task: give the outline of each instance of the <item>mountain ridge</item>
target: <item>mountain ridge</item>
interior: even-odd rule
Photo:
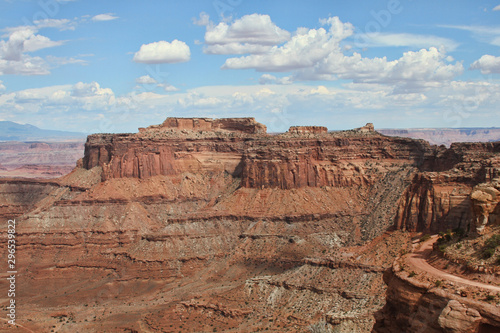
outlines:
[[[79,132],[74,132],[55,130],[46,130],[30,124],[21,124],[10,121],[0,121],[0,141],[50,141],[76,139],[81,139],[85,138],[87,134]]]

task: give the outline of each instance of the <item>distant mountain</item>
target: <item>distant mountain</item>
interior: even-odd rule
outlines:
[[[420,128],[398,129],[376,129],[379,133],[390,136],[396,136],[413,138],[418,139],[423,139],[427,141],[431,144],[450,146],[451,143],[456,142],[491,142],[500,140],[500,128],[493,128]]]
[[[85,133],[50,130],[45,130],[29,124],[24,125],[9,121],[0,121],[0,141],[62,141],[79,139],[83,139],[87,136]]]

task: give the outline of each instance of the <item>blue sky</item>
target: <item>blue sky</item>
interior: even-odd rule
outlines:
[[[284,131],[294,125],[324,125],[331,129],[348,129],[372,122],[379,128],[432,127],[499,127],[500,79],[500,1],[426,0],[343,1],[245,0],[138,1],[50,0],[0,0],[0,119],[33,124],[43,128],[89,132],[135,132],[137,128],[159,123],[169,116],[192,117],[253,117],[267,125],[270,131]]]

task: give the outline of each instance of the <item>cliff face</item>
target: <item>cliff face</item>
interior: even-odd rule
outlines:
[[[429,154],[398,203],[398,211],[395,221],[396,227],[411,231],[434,233],[451,229],[461,228],[467,231],[475,229],[476,222],[471,209],[472,204],[470,194],[474,186],[483,182],[489,182],[499,176],[500,164],[498,157],[500,150],[500,143],[463,143],[453,144],[449,149],[435,148],[434,153]]]
[[[470,223],[471,215],[465,214],[469,192],[478,182],[495,177],[497,145],[458,145],[451,149],[429,146],[425,141],[381,136],[371,124],[352,131],[330,132],[321,127],[297,127],[278,135],[265,134],[265,127],[251,119],[170,118],[162,124],[142,129],[136,134],[101,134],[88,136],[83,161],[72,173],[53,182],[6,180],[0,184],[0,194],[7,204],[0,206],[0,217],[18,219],[17,239],[19,243],[19,301],[30,306],[20,309],[23,318],[37,318],[29,324],[34,331],[48,331],[62,320],[65,331],[207,331],[236,329],[241,332],[265,331],[304,332],[312,324],[323,321],[347,331],[368,332],[374,324],[374,313],[384,306],[385,288],[381,277],[399,251],[407,248],[408,234],[402,230],[441,230],[459,223]],[[393,225],[399,230],[387,233]]]
[[[225,171],[236,177],[241,177],[243,187],[254,188],[273,188],[288,189],[306,187],[372,185],[374,175],[366,174],[366,161],[375,160],[385,163],[402,163],[415,166],[421,163],[430,148],[423,142],[413,140],[383,137],[374,132],[371,127],[364,127],[356,131],[328,134],[326,128],[318,127],[292,127],[288,133],[273,136],[261,133],[265,126],[253,124],[254,120],[221,121],[202,119],[167,119],[163,125],[150,127],[142,130],[137,134],[109,135],[89,135],[85,148],[84,169],[91,169],[97,166],[103,167],[103,179],[130,177],[143,179],[158,175],[178,175],[185,171],[196,172],[212,172]]]
[[[395,263],[392,269],[387,271],[384,275],[384,280],[388,286],[386,297],[386,306],[376,314],[377,320],[372,333],[381,333],[403,332],[412,333],[424,332],[435,333],[450,332],[463,333],[488,333],[498,332],[500,325],[500,314],[497,306],[484,301],[472,300],[466,297],[467,292],[453,292],[444,288],[439,288],[432,284],[418,281],[409,277],[399,264]],[[449,288],[454,288],[452,283]]]

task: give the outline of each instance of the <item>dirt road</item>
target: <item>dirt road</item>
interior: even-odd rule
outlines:
[[[438,236],[436,234],[435,236],[421,244],[421,246],[409,255],[407,261],[408,265],[409,265],[424,271],[431,275],[440,279],[452,282],[470,286],[477,287],[489,290],[496,292],[500,292],[500,287],[482,283],[470,280],[454,275],[448,273],[438,269],[430,265],[427,261],[432,251],[433,245],[437,240]]]

